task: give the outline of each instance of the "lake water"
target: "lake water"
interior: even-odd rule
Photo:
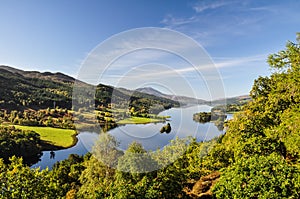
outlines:
[[[77,137],[78,141],[75,146],[71,147],[71,148],[55,151],[54,152],[54,157],[51,157],[51,151],[43,151],[43,154],[40,161],[37,163],[31,166],[31,168],[36,168],[41,167],[39,168],[44,169],[47,167],[52,168],[52,167],[57,161],[61,161],[62,160],[67,159],[70,154],[74,154],[83,155],[87,153],[87,152],[91,150],[92,146],[97,139],[99,135],[98,133],[92,132],[82,132],[77,135]]]
[[[189,136],[195,137],[199,141],[209,140],[225,132],[219,130],[213,123],[205,123],[203,124],[193,121],[193,114],[199,112],[206,111],[210,111],[211,107],[206,105],[202,105],[200,106],[195,106],[179,108],[174,108],[161,112],[160,115],[171,116],[171,118],[165,123],[135,124],[131,124],[120,126],[109,131],[110,134],[114,136],[120,143],[119,149],[126,150],[129,144],[136,141],[142,144],[146,150],[155,150],[159,148],[163,148],[165,146],[173,139],[177,137],[181,138]],[[83,155],[90,151],[94,143],[98,138],[99,134],[94,132],[82,132],[77,136],[78,140],[76,145],[68,149],[56,151],[51,155],[51,151],[44,151],[40,161],[32,166],[33,169],[39,167],[43,169],[47,167],[51,168],[55,162],[66,159],[71,154]],[[170,133],[160,133],[160,129],[167,123],[170,123],[172,129]],[[233,115],[228,115],[229,120]]]

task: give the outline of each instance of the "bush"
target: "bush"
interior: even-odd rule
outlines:
[[[218,198],[300,198],[300,172],[297,168],[286,163],[286,161],[276,154],[272,154],[268,156],[263,156],[255,155],[250,158],[241,158],[232,166],[225,170],[220,179],[213,189],[214,195]]]

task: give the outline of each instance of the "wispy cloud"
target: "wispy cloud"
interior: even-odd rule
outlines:
[[[177,76],[182,76],[188,77],[191,73],[191,72],[196,74],[198,72],[202,73],[206,71],[214,71],[216,72],[221,69],[226,68],[242,67],[246,65],[253,65],[258,62],[258,63],[264,63],[267,55],[264,54],[260,54],[262,55],[257,55],[245,57],[227,58],[226,57],[214,58],[215,63],[211,62],[210,64],[178,68],[172,68],[168,66],[157,63],[153,63],[149,64],[141,65],[138,67],[131,68],[132,71],[126,74],[126,78],[135,79],[145,79],[143,80],[150,79],[171,78]],[[119,78],[123,76],[119,75],[111,74],[107,76],[110,78]]]
[[[213,68],[214,67],[217,69],[225,68],[230,67],[243,67],[243,65],[248,65],[255,62],[264,62],[266,58],[267,55],[263,54],[261,55],[257,55],[245,57],[229,58],[223,58],[219,59],[217,58],[214,60],[219,60],[214,63],[215,64],[204,65],[193,67],[184,68],[176,70],[177,73],[181,73],[182,74],[193,71],[198,70],[200,71],[205,70],[209,70]]]
[[[248,9],[251,11],[259,11],[266,12],[264,11],[271,12],[276,12],[276,9],[272,8],[274,7],[268,6],[261,6],[259,7],[253,7]]]
[[[191,6],[192,11],[189,15],[184,17],[182,16],[179,17],[171,13],[167,14],[161,21],[164,26],[184,33],[195,39],[205,47],[218,46],[216,45],[225,44],[230,40],[225,40],[225,38],[237,36],[246,36],[252,34],[257,34],[264,30],[266,19],[270,19],[274,14],[278,14],[278,7],[267,5],[256,6],[251,4],[251,1],[247,0],[243,1],[243,3],[235,0],[228,1],[218,0],[214,1],[202,0]]]
[[[226,6],[230,4],[232,4],[232,2],[228,1],[208,1],[202,0],[201,2],[200,0],[198,4],[197,2],[197,4],[193,6],[193,9],[198,13],[200,13],[206,10],[213,9],[215,9]]]
[[[174,15],[169,14],[167,15],[166,15],[164,19],[160,22],[170,28],[172,27],[184,25],[196,22],[198,20],[196,16],[194,16],[186,18],[179,18],[172,16]]]
[[[160,63],[151,63],[138,65],[134,67],[122,68],[125,70],[119,71],[109,71],[103,75],[102,80],[105,82],[118,87],[124,87],[133,89],[147,85],[163,85],[169,88],[177,89],[176,93],[181,93],[192,88],[188,85],[197,85],[197,88],[201,87],[206,87],[212,90],[217,90],[221,88],[223,80],[227,79],[236,78],[236,75],[226,72],[224,75],[223,71],[235,71],[250,67],[252,68],[261,66],[265,61],[267,55],[262,54],[244,57],[213,57],[214,62],[212,61],[195,66],[188,64],[178,65],[177,61],[171,62],[168,65]],[[186,93],[186,95],[191,96],[193,95]]]

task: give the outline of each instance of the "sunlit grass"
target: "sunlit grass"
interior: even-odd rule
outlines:
[[[48,127],[44,127],[26,126],[14,125],[15,127],[16,128],[24,130],[30,130],[34,131],[40,135],[41,140],[45,141],[53,145],[60,147],[67,148],[72,146],[76,140],[74,138],[75,134],[76,136],[76,131],[74,130],[67,129],[63,129]]]
[[[129,118],[128,118],[118,121],[117,124],[143,124],[152,123],[159,122],[163,122],[166,120],[162,118],[152,118],[136,117],[131,117]]]

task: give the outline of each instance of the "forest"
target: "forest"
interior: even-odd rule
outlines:
[[[151,152],[144,149],[142,145],[136,142],[131,143],[125,152],[118,150],[118,143],[109,133],[101,133],[98,141],[91,152],[84,156],[70,155],[68,159],[58,163],[50,170],[32,169],[22,162],[22,158],[17,158],[18,154],[0,161],[0,198],[162,198],[300,198],[300,51],[300,38],[297,43],[288,42],[285,49],[268,57],[268,62],[272,75],[256,79],[250,92],[251,100],[243,105],[226,124],[226,133],[207,142],[198,142],[190,137],[181,139],[177,138],[161,150]],[[2,126],[0,142],[4,150],[8,147],[17,147],[21,150],[29,146],[21,144],[23,139],[31,139],[32,150],[38,153],[39,143],[39,137],[33,132],[21,131]]]

